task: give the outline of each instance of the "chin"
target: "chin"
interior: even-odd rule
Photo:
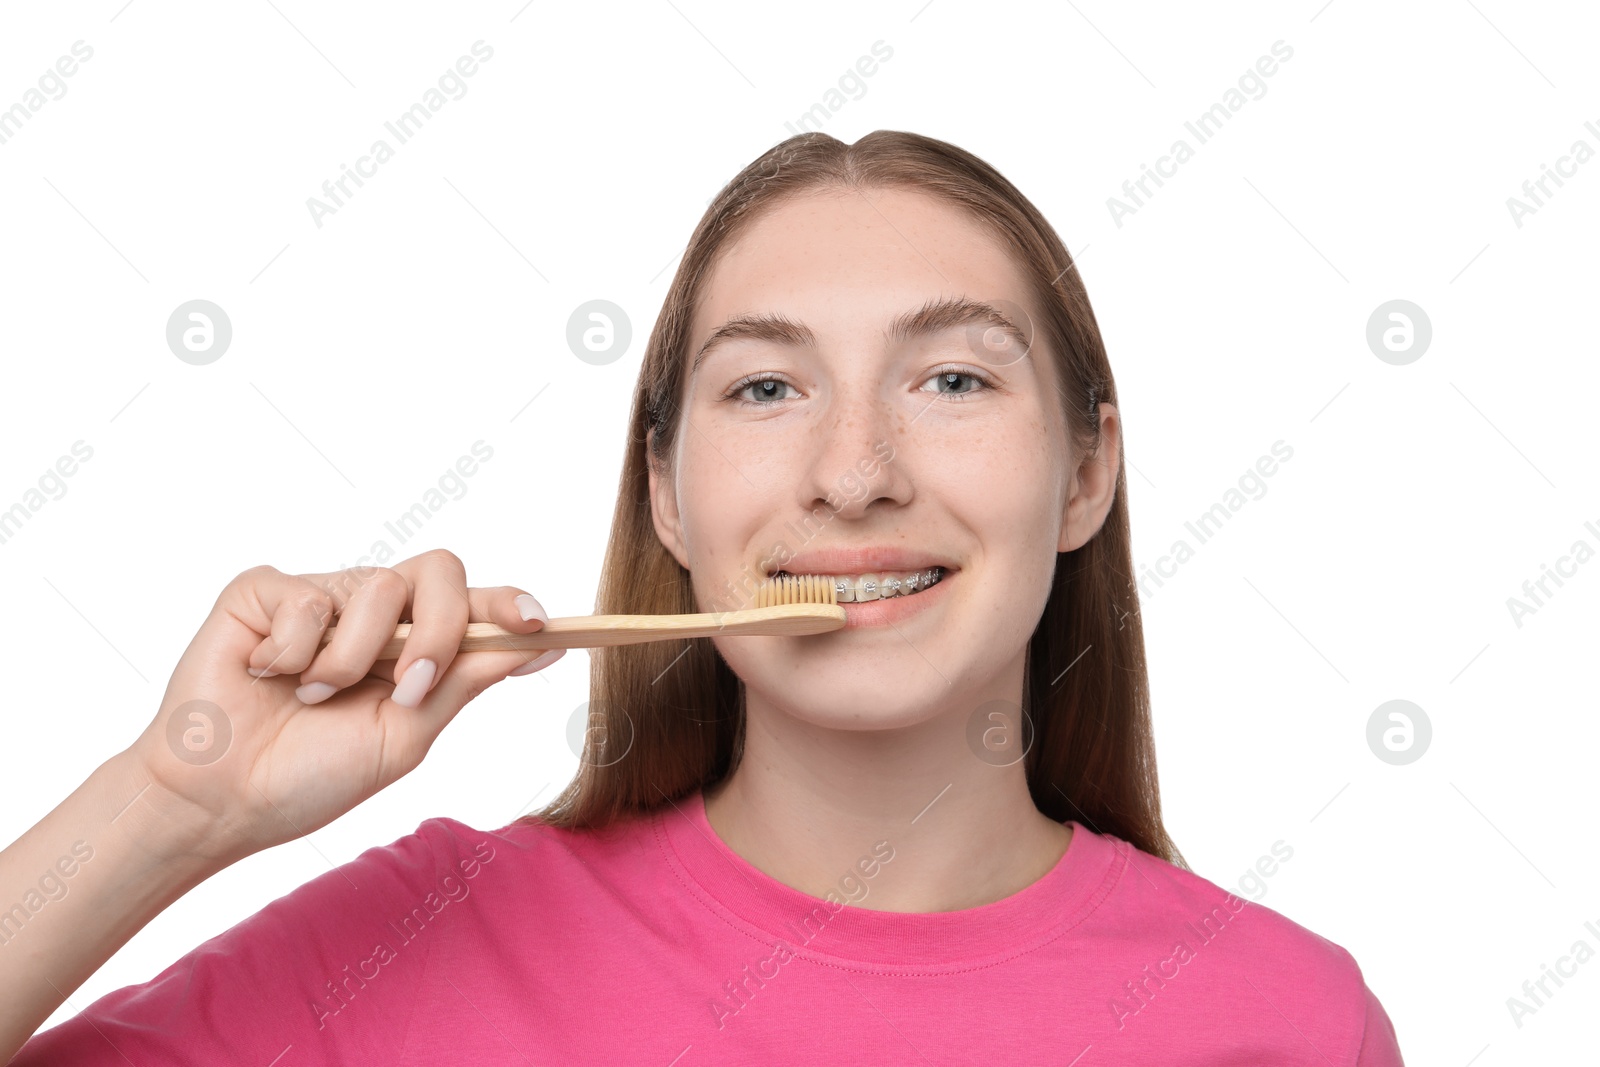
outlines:
[[[915,688],[899,685],[882,684],[863,689],[855,686],[849,693],[840,692],[840,686],[825,682],[799,690],[800,699],[796,699],[797,687],[781,685],[770,691],[763,703],[776,708],[794,718],[820,728],[844,731],[868,731],[900,729],[919,725],[936,717],[938,693],[947,687],[931,670],[932,685]]]

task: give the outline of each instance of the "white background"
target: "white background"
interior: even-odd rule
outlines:
[[[1031,197],[1078,255],[1121,389],[1137,563],[1150,567],[1280,439],[1294,457],[1144,603],[1166,823],[1195,871],[1228,888],[1281,838],[1292,850],[1261,902],[1350,950],[1394,1021],[1410,1064],[1550,1063],[1590,1050],[1600,962],[1589,962],[1519,1029],[1505,1003],[1600,921],[1600,869],[1591,845],[1598,561],[1583,566],[1518,627],[1506,602],[1581,539],[1600,549],[1592,422],[1594,257],[1600,160],[1588,162],[1518,227],[1506,201],[1581,138],[1600,150],[1594,14],[1581,5],[1345,0],[1217,5],[962,3],[754,5],[682,0],[615,5],[317,6],[294,0],[226,5],[115,0],[0,8],[0,108],[12,106],[80,39],[94,54],[0,149],[1,510],[15,504],[80,439],[94,454],[0,551],[6,679],[0,838],[13,841],[147,724],[176,661],[227,580],[258,562],[296,573],[353,565],[383,538],[403,556],[444,545],[466,560],[472,585],[522,584],[556,616],[592,611],[639,358],[684,243],[712,194],[830,93],[878,40],[893,52],[821,125],[845,142],[878,128],[916,130],[987,159]],[[577,767],[565,728],[587,693],[587,654],[577,650],[544,673],[495,686],[461,713],[416,772],[322,831],[235,865],[174,904],[73,995],[51,1025],[111,989],[148,979],[182,953],[316,875],[439,814],[493,829],[551,797]],[[305,206],[444,73],[481,38],[495,53],[444,108],[319,229]],[[217,363],[191,367],[167,349],[164,326],[176,306],[200,297],[226,309],[235,336]],[[1365,740],[1373,709],[1399,697],[1422,706],[1434,729],[1429,751],[1409,766],[1380,762]],[[1420,304],[1433,324],[1431,347],[1408,366],[1380,361],[1365,342],[1373,309],[1397,297]],[[626,309],[635,340],[621,360],[597,368],[566,344],[568,315],[596,297]],[[494,456],[409,544],[384,529],[481,438]],[[1184,130],[1281,39],[1293,55],[1206,144]],[[1196,154],[1119,227],[1106,202],[1182,136]]]

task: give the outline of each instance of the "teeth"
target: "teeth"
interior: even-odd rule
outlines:
[[[908,595],[924,590],[941,580],[944,573],[943,568],[934,567],[914,572],[888,573],[871,572],[859,575],[832,576],[837,601],[841,603],[857,603]]]

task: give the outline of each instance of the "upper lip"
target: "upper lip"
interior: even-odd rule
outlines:
[[[838,548],[801,553],[781,565],[769,569],[769,578],[780,571],[797,575],[854,575],[885,571],[913,571],[939,567],[951,571],[959,569],[945,557],[924,551],[883,546],[870,546],[858,548]]]

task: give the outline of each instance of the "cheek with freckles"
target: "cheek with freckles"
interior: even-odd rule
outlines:
[[[1066,458],[1043,418],[1014,416],[962,441],[967,453],[925,469],[924,481],[971,534],[978,554],[971,567],[983,575],[983,589],[968,591],[984,600],[991,623],[1030,634],[1048,597],[1053,578],[1061,518]]]
[[[1023,425],[1019,434],[1008,440],[1003,451],[1003,475],[996,480],[997,520],[1007,522],[1012,532],[1022,579],[1046,591],[1053,579],[1070,457],[1059,428],[1049,426],[1040,415]]]
[[[773,546],[759,543],[758,536],[790,498],[782,495],[786,475],[775,469],[771,458],[747,452],[739,455],[737,466],[714,443],[701,439],[684,441],[677,489],[681,530],[697,603],[705,612],[753,607],[753,592],[765,575],[751,558],[753,553],[768,553]]]

